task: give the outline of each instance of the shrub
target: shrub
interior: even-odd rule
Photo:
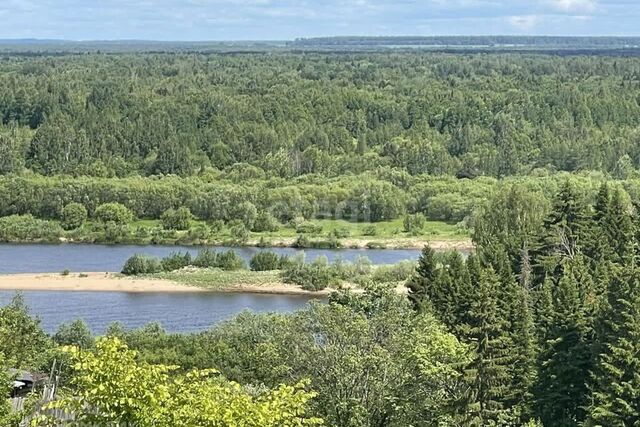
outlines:
[[[239,270],[245,268],[245,262],[234,250],[230,250],[225,252],[219,253],[217,256],[217,263],[216,267],[225,270]]]
[[[307,248],[311,247],[311,243],[309,238],[307,236],[300,234],[302,235],[298,235],[295,241],[292,246],[295,248]]]
[[[237,270],[245,268],[245,262],[235,251],[231,250],[219,253],[210,249],[204,249],[199,252],[192,264],[200,268],[218,268],[224,270]]]
[[[233,213],[232,217],[242,222],[245,227],[250,230],[254,228],[255,223],[257,216],[257,210],[253,203],[246,201],[236,206]]]
[[[322,232],[322,226],[309,221],[306,221],[301,223],[296,226],[296,231],[297,233],[306,234],[318,234]]]
[[[169,230],[189,230],[193,216],[190,210],[186,207],[181,207],[177,209],[169,209],[164,212],[161,217],[162,224],[164,229]]]
[[[329,236],[332,236],[338,239],[341,239],[348,238],[351,234],[348,228],[344,227],[333,229]]]
[[[427,214],[430,220],[453,221],[459,222],[472,213],[473,207],[473,200],[464,197],[458,193],[442,193],[429,198],[427,206]]]
[[[88,215],[85,206],[79,203],[73,203],[66,205],[62,212],[61,221],[61,225],[63,229],[68,230],[73,230],[81,227],[87,219]]]
[[[375,268],[371,277],[372,281],[378,283],[384,283],[401,282],[407,280],[415,271],[416,263],[411,261],[403,261],[393,265],[382,265]]]
[[[249,231],[243,223],[239,221],[232,221],[232,225],[230,225],[229,231],[234,243],[241,245],[246,243],[249,237]]]
[[[162,270],[166,272],[176,271],[188,266],[192,264],[192,258],[189,252],[183,253],[172,253],[167,257],[163,258],[161,262]]]
[[[209,222],[209,227],[212,233],[220,233],[225,227],[224,221],[220,220],[214,220]]]
[[[364,227],[362,233],[365,236],[374,236],[377,234],[377,230],[375,226],[373,225],[368,225]]]
[[[108,243],[120,243],[128,239],[129,233],[128,227],[126,225],[118,224],[113,221],[109,221],[104,224],[104,232],[103,239],[98,239]]]
[[[125,206],[118,203],[107,203],[99,206],[96,210],[94,216],[95,218],[104,223],[112,222],[118,225],[125,225],[129,223],[133,220],[133,213]]]
[[[207,248],[200,251],[194,260],[193,265],[200,268],[217,268],[217,259],[218,253],[210,249]]]
[[[260,211],[257,216],[253,228],[253,232],[273,232],[277,231],[280,227],[280,223],[270,212],[266,211]]]
[[[294,263],[283,271],[281,277],[285,283],[294,284],[305,290],[312,291],[321,291],[329,286],[338,282],[338,279],[328,264],[322,260],[317,260],[312,263]]]
[[[160,271],[161,267],[160,263],[157,259],[146,256],[145,255],[135,254],[127,260],[122,270],[122,274],[127,275],[135,275],[156,273]]]
[[[278,270],[280,267],[280,257],[276,253],[269,251],[263,251],[258,253],[253,256],[250,262],[250,266],[251,270],[256,271],[267,271]]]
[[[410,214],[405,216],[403,224],[404,224],[404,231],[409,233],[416,234],[420,233],[424,228],[427,221],[425,216],[421,213],[417,213],[415,214]]]
[[[14,215],[0,218],[0,240],[5,242],[37,240],[56,241],[63,233],[62,228],[55,222],[37,219],[30,215]]]

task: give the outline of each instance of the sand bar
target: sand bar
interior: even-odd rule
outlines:
[[[65,275],[58,273],[31,273],[23,274],[0,275],[0,290],[47,291],[116,292],[129,292],[133,293],[154,292],[172,293],[177,292],[203,292],[203,289],[183,285],[160,279],[146,278],[125,278],[113,273],[72,273]]]
[[[51,291],[74,292],[116,292],[139,293],[180,293],[213,292],[251,293],[266,294],[326,296],[332,292],[328,289],[320,292],[310,292],[303,290],[298,287],[281,283],[253,285],[249,284],[240,284],[221,288],[209,289],[190,286],[173,282],[166,279],[125,277],[115,273],[72,273],[65,275],[58,273],[29,273],[27,274],[18,274],[0,275],[0,290],[17,291]]]

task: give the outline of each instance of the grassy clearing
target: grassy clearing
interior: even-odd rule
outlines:
[[[166,273],[159,273],[151,276],[155,278],[168,280],[185,285],[214,290],[224,290],[242,286],[262,286],[266,287],[270,285],[282,283],[278,271],[257,272],[245,270],[231,271],[225,271],[217,269],[187,269]]]

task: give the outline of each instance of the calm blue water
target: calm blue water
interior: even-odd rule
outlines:
[[[189,252],[196,255],[200,248],[196,247],[170,246],[95,245],[71,244],[52,245],[36,244],[0,244],[0,274],[60,272],[67,269],[73,272],[119,272],[127,259],[137,253],[153,256],[162,257],[166,256],[173,252]],[[212,249],[221,251],[233,249],[248,262],[255,253],[266,250],[270,250],[279,254],[292,255],[305,252],[307,261],[311,261],[319,256],[325,256],[331,261],[340,258],[347,261],[353,261],[360,256],[366,256],[375,264],[392,264],[405,260],[417,260],[420,254],[420,250],[400,250],[382,249],[378,250],[356,249],[341,249],[337,250],[321,249],[270,248],[266,249],[245,247],[238,248],[217,247]]]
[[[303,296],[205,293],[183,294],[145,294],[66,292],[29,292],[23,293],[32,313],[40,317],[45,330],[52,333],[63,323],[82,318],[88,323],[94,333],[101,334],[111,322],[119,321],[129,328],[140,327],[151,322],[160,322],[169,332],[189,332],[203,330],[244,310],[260,312],[286,312],[302,309],[311,298]],[[200,248],[175,246],[123,246],[66,244],[56,245],[28,244],[0,244],[0,274],[60,272],[67,269],[73,272],[115,272],[120,270],[127,259],[137,253],[161,257],[177,251],[188,251],[195,256]],[[247,261],[257,252],[271,250],[279,254],[294,255],[303,251],[310,262],[319,256],[325,256],[331,261],[340,258],[347,261],[353,261],[361,256],[366,256],[375,264],[392,264],[404,260],[417,260],[420,250],[363,250],[349,249],[335,250],[279,248],[232,248]],[[16,293],[9,291],[0,291],[0,305],[7,304]],[[222,247],[213,249],[221,251],[231,249]]]
[[[202,331],[221,321],[229,319],[245,310],[257,312],[289,312],[303,309],[312,298],[305,296],[210,293],[148,294],[137,294],[106,292],[48,292],[30,291],[23,294],[32,314],[40,318],[45,332],[54,333],[62,323],[67,323],[80,318],[86,321],[93,333],[102,334],[110,323],[118,321],[128,328],[137,328],[152,322],[158,322],[169,332],[189,332]],[[0,291],[0,306],[8,304],[14,296],[16,292]]]

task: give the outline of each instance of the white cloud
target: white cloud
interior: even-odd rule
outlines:
[[[597,0],[548,0],[548,3],[554,8],[560,11],[567,12],[578,12],[585,13],[594,12],[598,5]]]
[[[533,29],[537,25],[540,20],[540,17],[536,15],[521,15],[517,16],[512,16],[508,17],[510,25],[516,28],[521,31],[525,31]]]

